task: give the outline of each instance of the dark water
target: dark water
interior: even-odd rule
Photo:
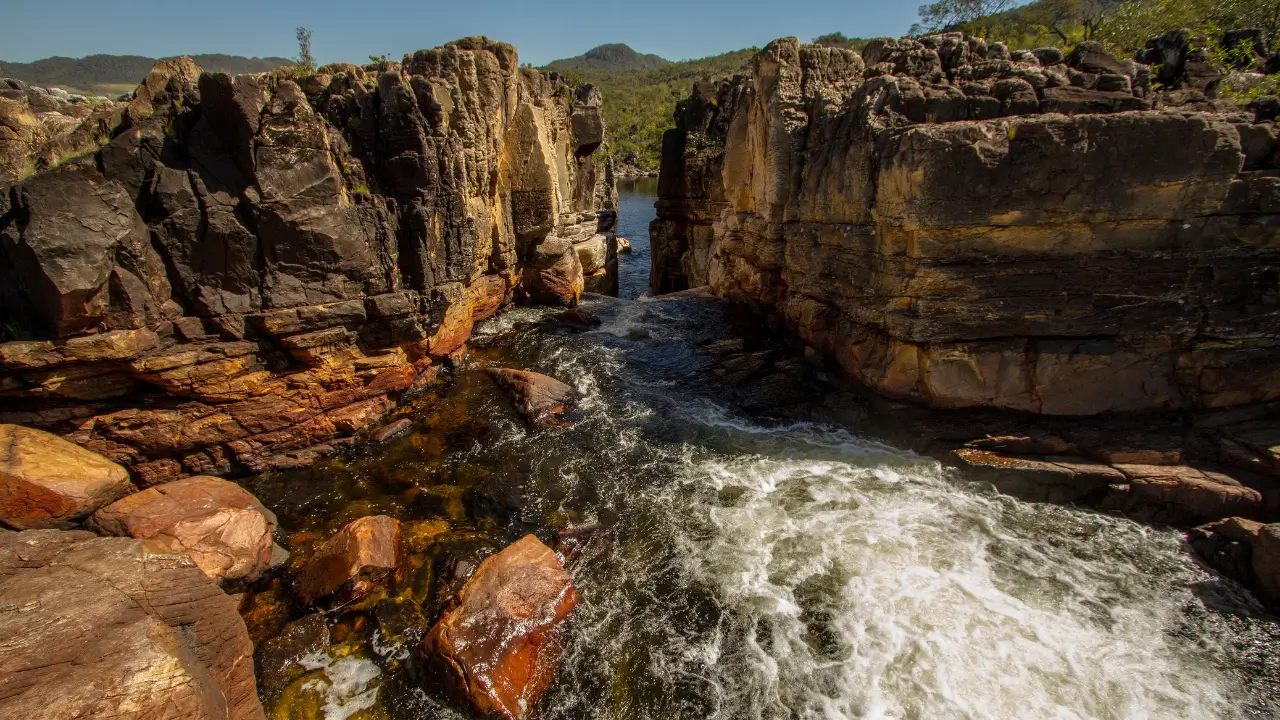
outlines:
[[[622,300],[633,300],[641,297],[649,291],[649,270],[651,263],[649,235],[649,224],[655,217],[654,204],[657,199],[657,178],[638,178],[619,183],[619,235],[631,241],[633,252],[620,256],[619,280],[619,295]]]
[[[403,413],[417,422],[416,433],[381,447],[368,446],[304,472],[262,476],[251,487],[278,514],[298,563],[329,533],[358,516],[383,512],[407,522],[448,526],[429,549],[411,555],[409,576],[391,593],[427,599],[419,633],[433,619],[430,599],[446,595],[479,558],[530,531],[550,542],[560,528],[598,528],[570,568],[582,596],[558,678],[533,715],[542,720],[580,718],[1219,718],[1275,716],[1277,632],[1248,595],[1197,567],[1179,533],[1067,508],[1020,503],[971,485],[931,460],[879,443],[857,429],[819,423],[785,423],[743,414],[706,375],[713,361],[702,348],[729,335],[723,307],[711,299],[637,300],[647,286],[650,195],[625,191],[620,226],[637,250],[622,260],[623,299],[591,297],[584,304],[605,322],[597,331],[573,335],[535,325],[553,311],[518,308],[480,327],[469,366]],[[276,718],[461,718],[416,688],[404,664],[415,634],[396,639],[369,608],[334,614],[335,646],[303,662],[306,672],[272,705]],[[488,365],[522,367],[553,375],[576,387],[583,397],[578,424],[528,434],[481,370]],[[265,638],[300,611],[290,607],[287,578],[261,590],[248,615],[256,634]]]

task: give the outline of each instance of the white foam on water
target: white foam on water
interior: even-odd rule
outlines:
[[[381,676],[381,669],[374,661],[356,656],[347,656],[335,659],[322,652],[307,654],[299,659],[299,664],[308,670],[324,670],[325,680],[314,679],[304,685],[302,689],[322,694],[326,700],[322,708],[326,720],[347,720],[358,712],[374,707],[378,697],[378,684],[374,682]]]
[[[1145,530],[1127,521],[1053,507],[1028,505],[964,490],[945,479],[939,465],[903,453],[892,463],[867,464],[864,457],[887,449],[802,425],[774,430],[738,428],[790,440],[790,457],[755,455],[692,459],[685,481],[715,490],[709,497],[730,497],[698,508],[715,531],[685,547],[685,561],[735,611],[750,619],[747,641],[731,656],[708,666],[724,690],[723,718],[1153,718],[1222,717],[1230,713],[1232,681],[1173,640],[1192,567],[1174,534]],[[805,459],[803,447],[825,448],[820,459]],[[853,461],[830,458],[843,445]]]

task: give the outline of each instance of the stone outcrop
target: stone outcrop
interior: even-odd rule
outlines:
[[[566,411],[577,394],[570,386],[554,378],[534,372],[503,368],[491,368],[486,371],[494,381],[507,395],[517,413],[530,429],[554,423],[557,415]]]
[[[258,471],[305,464],[381,419],[403,393],[423,384],[461,355],[474,325],[517,299],[574,306],[582,293],[616,289],[616,195],[610,162],[600,159],[605,139],[598,92],[521,66],[511,45],[471,38],[368,67],[329,66],[303,78],[286,71],[245,77],[203,72],[187,59],[159,62],[130,100],[84,118],[106,128],[72,158],[29,150],[33,91],[13,89],[0,100],[0,156],[6,158],[0,188],[0,340],[0,409],[0,420],[48,429],[129,467],[144,487],[186,476]]]
[[[658,216],[652,227],[652,290],[661,293],[708,285],[719,296],[744,300],[782,318],[790,331],[870,389],[890,397],[943,408],[996,408],[1063,416],[1225,408],[1280,400],[1280,309],[1274,269],[1280,262],[1280,169],[1274,124],[1220,101],[1152,91],[1150,68],[1084,44],[1064,57],[990,49],[981,39],[952,34],[870,43],[862,54],[779,39],[757,55],[752,76],[721,84],[699,83],[677,111],[677,127],[665,136]]]
[[[137,539],[95,537],[85,531],[39,531],[0,534],[0,586],[6,607],[0,614],[0,716],[11,718],[188,718],[192,720],[260,720],[264,717],[255,686],[252,647],[235,599],[221,591],[186,556],[166,554]]]
[[[0,523],[15,529],[70,529],[99,508],[134,490],[128,474],[123,467],[61,438],[39,430],[11,425],[0,425]]]
[[[297,581],[295,592],[304,606],[314,606],[323,600],[331,600],[336,605],[343,605],[362,599],[400,567],[403,559],[402,535],[399,521],[386,516],[372,516],[358,519],[344,527],[318,549]]]
[[[213,580],[249,583],[257,580],[271,565],[274,546],[273,535],[277,526],[276,516],[249,493],[234,483],[214,477],[192,477],[158,486],[130,495],[95,512],[87,526],[102,534],[152,540],[151,544],[173,554],[185,554]]]
[[[440,619],[418,646],[417,655],[426,668],[428,681],[488,716],[521,720],[528,717],[553,678],[563,645],[561,628],[579,602],[578,592],[555,554],[532,534],[484,560],[459,593],[458,604]]]
[[[41,170],[58,165],[68,159],[95,151],[109,142],[114,128],[118,126],[129,104],[102,97],[88,97],[72,94],[60,89],[35,87],[14,79],[0,78],[0,186],[21,180]]]

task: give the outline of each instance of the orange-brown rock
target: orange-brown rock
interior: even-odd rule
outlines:
[[[1278,166],[1272,122],[1228,105],[1176,108],[1180,96],[1151,87],[1152,67],[1114,59],[1098,46],[1049,68],[1031,54],[993,58],[981,40],[950,33],[875,42],[860,53],[781,38],[757,53],[750,74],[719,84],[697,82],[664,140],[657,219],[651,228],[653,292],[666,293],[707,285],[720,297],[743,300],[784,321],[786,329],[877,394],[939,408],[998,408],[1048,416],[1084,416],[1245,406],[1280,399],[1280,317],[1267,271],[1277,265],[1275,179]],[[1109,64],[1107,89],[1075,86],[1097,59]],[[1244,460],[1267,466],[1265,454]]]
[[[402,561],[402,541],[400,525],[397,520],[384,516],[373,516],[359,519],[347,525],[322,545],[308,563],[294,589],[298,597],[305,606],[314,606],[326,599],[336,605],[343,605],[361,599],[398,569]]]
[[[185,555],[169,555],[143,541],[125,538],[97,538],[86,532],[32,531],[0,534],[0,589],[7,611],[0,613],[0,718],[85,718],[225,720],[261,720],[263,716],[255,685],[251,643],[235,599],[225,594]]]
[[[213,580],[254,582],[270,565],[273,546],[273,534],[277,525],[276,517],[251,494],[235,483],[213,477],[192,477],[160,485],[126,497],[97,511],[89,521],[89,526],[103,534],[147,539],[171,553],[187,555]]]
[[[483,561],[461,590],[457,606],[443,616],[417,648],[418,658],[426,664],[428,682],[470,705],[481,714],[518,720],[528,717],[554,677],[563,646],[563,625],[579,602],[578,592],[555,554],[532,534]]]
[[[99,508],[114,501],[133,489],[128,473],[123,467],[101,456],[49,433],[16,425],[0,425],[0,522],[15,529],[64,529],[73,527]]]
[[[11,99],[20,88],[6,87],[0,115],[0,174],[17,184],[0,199],[0,421],[35,425],[105,454],[151,484],[182,475],[266,470],[307,464],[380,419],[413,384],[461,361],[475,324],[514,302],[526,268],[551,269],[560,258],[573,261],[549,276],[549,302],[574,304],[583,289],[576,245],[597,249],[614,236],[617,203],[611,163],[596,151],[604,141],[599,116],[599,93],[571,91],[561,77],[520,67],[514,47],[475,36],[408,56],[379,74],[343,65],[309,77],[204,73],[187,59],[159,62],[128,104],[114,102],[115,116],[85,113],[98,132],[80,142],[45,148],[40,114]],[[72,145],[91,154],[62,163]],[[466,170],[417,173],[423,167]]]
[[[529,427],[536,427],[553,422],[556,415],[565,411],[575,397],[575,391],[568,385],[554,378],[534,372],[502,368],[490,368],[486,372],[506,393],[516,411],[523,419]]]

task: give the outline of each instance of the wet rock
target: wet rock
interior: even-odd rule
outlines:
[[[89,521],[90,527],[104,534],[145,539],[173,554],[186,554],[211,578],[217,581],[253,582],[271,567],[277,549],[272,540],[278,519],[251,494],[233,482],[213,477],[193,477],[160,485],[126,497],[97,511]]]
[[[259,681],[260,691],[269,702],[273,702],[288,684],[308,671],[300,662],[304,657],[325,653],[330,645],[330,635],[327,622],[323,613],[314,613],[288,624],[279,635],[261,644],[254,653],[254,661]]]
[[[578,603],[578,592],[553,552],[530,534],[484,562],[459,594],[458,605],[439,620],[417,649],[418,657],[425,667],[428,687],[441,689],[483,714],[515,719],[527,718],[552,680],[563,647],[562,626]]]
[[[631,242],[626,238],[620,237],[616,239],[619,254],[628,254],[632,252],[633,248]]]
[[[558,324],[574,329],[585,330],[595,328],[602,325],[602,321],[594,314],[580,308],[575,308],[556,315],[553,319]]]
[[[535,428],[553,423],[557,414],[565,412],[577,394],[570,386],[551,377],[533,372],[502,368],[490,368],[486,372],[507,395],[516,411],[530,428]]]
[[[346,526],[322,545],[308,563],[297,583],[295,590],[302,605],[310,607],[325,599],[334,605],[344,605],[362,599],[387,579],[400,567],[402,559],[401,534],[399,522],[387,516],[373,516],[359,519]]]
[[[383,443],[405,434],[412,430],[413,426],[413,421],[408,418],[403,418],[388,425],[379,430],[374,436],[374,442]]]
[[[1079,501],[1105,492],[1110,485],[1123,484],[1126,480],[1125,475],[1111,466],[1072,458],[1055,458],[1033,459],[1001,455],[987,450],[961,449],[954,452],[954,457],[961,466],[974,471],[976,476],[990,481],[1003,493],[1029,501],[1065,503]]]
[[[251,644],[233,598],[220,591],[187,557],[164,554],[145,541],[123,538],[97,538],[83,532],[32,531],[21,533],[0,533],[0,580],[5,602],[22,611],[0,613],[0,676],[5,677],[6,691],[0,695],[0,716],[8,718],[227,718],[231,720],[260,720],[263,716],[255,686]]]
[[[15,425],[0,425],[0,522],[14,529],[69,529],[103,506],[114,501],[132,490],[133,486],[125,469],[103,457],[46,432]]]

